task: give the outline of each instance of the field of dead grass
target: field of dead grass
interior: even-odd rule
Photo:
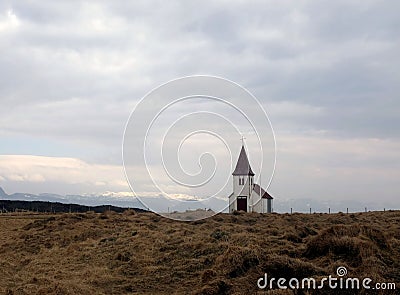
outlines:
[[[400,285],[400,211],[374,212],[350,214],[259,214],[237,213],[233,215],[221,214],[205,220],[190,222],[173,221],[150,213],[138,213],[128,211],[122,214],[112,213],[59,214],[55,215],[7,214],[0,215],[0,293],[5,294],[251,294],[400,294],[393,292],[367,293],[352,291],[331,291],[327,289],[308,291],[275,290],[261,291],[257,288],[257,281],[265,272],[270,277],[296,278],[311,277],[318,278],[336,274],[337,266],[346,266],[350,277],[370,277],[376,282],[397,282],[397,293]]]

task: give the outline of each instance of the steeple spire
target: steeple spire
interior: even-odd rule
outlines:
[[[250,166],[250,165],[245,149],[243,143],[241,149],[240,153],[236,167],[232,174],[233,175],[247,175],[254,176],[254,174]],[[243,141],[243,136],[242,139]]]

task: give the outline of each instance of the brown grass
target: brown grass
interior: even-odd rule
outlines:
[[[397,290],[400,286],[400,211],[347,214],[251,214],[237,213],[230,215],[220,214],[206,220],[187,222],[174,221],[149,213],[138,213],[128,211],[122,214],[111,213],[63,214],[58,215],[6,214],[0,215],[0,293],[5,294],[250,294],[340,294],[327,290],[305,293],[279,290],[261,291],[257,289],[257,279],[267,272],[269,277],[297,278],[335,275],[337,266],[346,266],[351,277],[370,277],[375,281],[397,283]],[[397,294],[386,291],[379,294]],[[347,294],[358,294],[354,291]]]

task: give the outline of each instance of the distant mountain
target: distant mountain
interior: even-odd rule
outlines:
[[[108,210],[118,212],[122,212],[130,208],[140,212],[146,211],[140,203],[132,197],[125,200],[114,200],[118,197],[88,196],[65,196],[47,193],[43,193],[38,195],[25,193],[16,193],[9,195],[0,187],[0,212],[12,212],[18,210],[45,212],[53,212],[57,213],[62,212],[82,212],[93,211],[99,213],[104,212]],[[117,206],[118,202],[121,206]]]
[[[137,208],[147,210],[151,209],[156,212],[175,212],[173,211],[184,212],[187,210],[206,209],[211,209],[216,212],[223,210],[228,205],[227,200],[224,200],[216,198],[207,199],[202,201],[195,200],[191,201],[185,200],[186,201],[166,198],[163,195],[147,197],[141,197],[141,200],[146,203],[144,204],[137,198],[132,195],[120,195],[117,193],[110,193],[102,195],[68,195],[64,196],[56,194],[46,193],[42,193],[37,195],[28,193],[16,193],[8,195],[0,188],[0,199],[18,201],[33,201],[54,202],[66,204],[70,204],[70,203],[93,207],[107,204],[119,207],[132,208]]]
[[[2,188],[0,186],[0,198],[4,198],[8,196]]]
[[[0,199],[4,200],[21,201],[29,201],[57,202],[67,204],[73,203],[88,206],[112,205],[120,207],[146,209],[134,196],[122,196],[114,195],[110,196],[96,195],[68,195],[64,196],[56,194],[48,193],[42,193],[37,195],[28,193],[14,193],[9,195],[5,193],[1,187],[0,190]]]

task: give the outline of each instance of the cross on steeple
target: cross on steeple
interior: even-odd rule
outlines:
[[[246,139],[243,135],[241,136],[242,146],[244,146],[244,140]]]

